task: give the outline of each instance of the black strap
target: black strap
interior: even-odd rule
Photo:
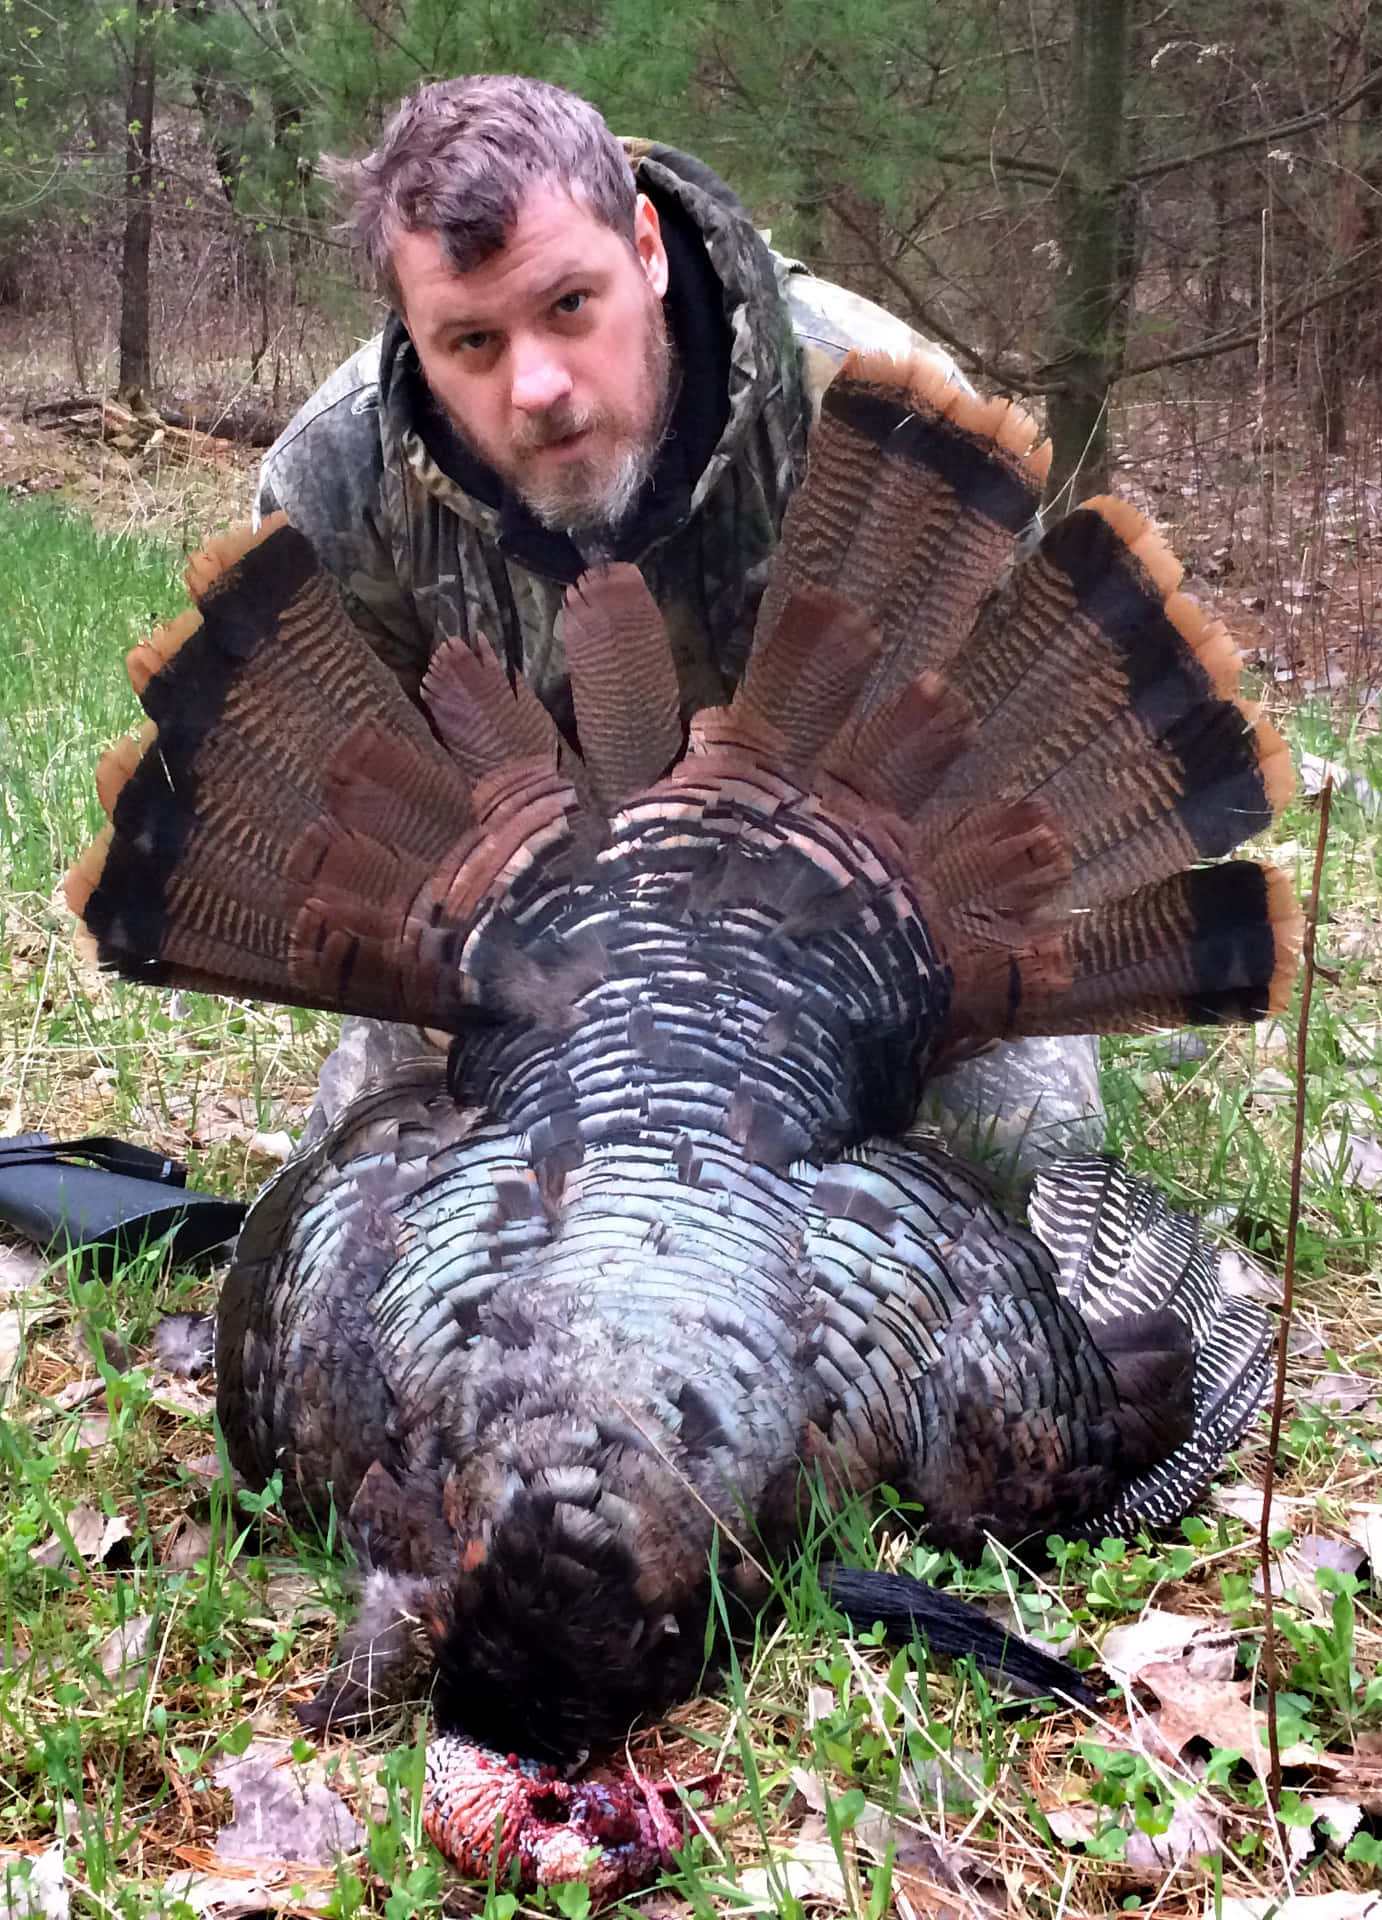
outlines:
[[[185,1166],[153,1150],[110,1136],[90,1136],[74,1141],[54,1141],[45,1133],[33,1132],[0,1139],[0,1167],[53,1163],[58,1161],[81,1160],[108,1171],[176,1187],[185,1187],[188,1172]]]

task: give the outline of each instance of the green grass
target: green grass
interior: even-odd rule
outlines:
[[[328,1658],[349,1575],[332,1542],[296,1537],[266,1499],[238,1503],[204,1461],[218,1446],[209,1411],[169,1404],[148,1347],[161,1312],[212,1300],[211,1283],[170,1269],[156,1248],[105,1283],[59,1264],[26,1299],[24,1359],[0,1412],[0,1845],[37,1850],[64,1831],[75,1910],[85,1917],[185,1912],[159,1889],[230,1817],[213,1768],[256,1736],[297,1737],[290,1702],[308,1696]],[[1199,1913],[1215,1883],[1242,1895],[1280,1885],[1258,1790],[1231,1755],[1213,1757],[1207,1794],[1226,1834],[1221,1864],[1130,1871],[1128,1833],[1162,1830],[1192,1789],[1188,1773],[1119,1750],[1107,1727],[996,1697],[979,1679],[841,1637],[814,1577],[821,1551],[884,1552],[894,1565],[951,1583],[1092,1654],[1106,1629],[1152,1605],[1232,1619],[1251,1667],[1261,1623],[1247,1529],[1212,1510],[1168,1540],[1065,1549],[1038,1575],[1003,1553],[966,1568],[909,1540],[904,1514],[830,1519],[781,1584],[782,1611],[765,1616],[706,1694],[640,1740],[641,1770],[724,1776],[668,1892],[698,1916],[753,1910],[883,1912],[902,1893],[924,1912],[922,1834],[943,1835],[987,1897],[1044,1919],[1128,1909]],[[100,821],[91,775],[102,748],[139,718],[122,670],[125,649],[181,604],[181,554],[153,540],[97,535],[80,516],[0,499],[0,904],[0,1065],[10,1128],[122,1132],[188,1158],[198,1183],[244,1195],[269,1169],[246,1137],[300,1120],[332,1031],[321,1017],[124,987],[75,958],[56,882]],[[1178,1065],[1164,1035],[1108,1044],[1103,1075],[1113,1143],[1169,1190],[1280,1265],[1288,1199],[1290,1110],[1269,1076],[1290,1070],[1294,1014],[1276,1034],[1208,1035],[1203,1056]],[[1344,798],[1330,837],[1320,952],[1338,976],[1321,982],[1310,1038],[1309,1128],[1379,1133],[1380,823]],[[329,1774],[372,1822],[363,1855],[304,1879],[341,1914],[435,1915],[450,1892],[417,1828],[420,1709],[350,1740],[295,1747],[297,1764]],[[1320,1371],[1331,1349],[1379,1373],[1378,1197],[1328,1177],[1307,1187],[1300,1317],[1324,1342],[1304,1368]],[[1381,1724],[1376,1597],[1354,1579],[1321,1618],[1292,1609],[1286,1654],[1292,1731],[1334,1748]],[[1289,1426],[1284,1492],[1304,1502],[1301,1525],[1341,1533],[1351,1504],[1379,1497],[1377,1428],[1299,1405]],[[80,1503],[126,1522],[130,1532],[107,1566],[36,1564],[31,1549],[68,1528]],[[1382,782],[1377,734],[1339,735],[1323,710],[1294,717],[1295,740]],[[1317,816],[1298,801],[1273,834],[1305,890]],[[812,1895],[779,1856],[799,1835],[814,1794],[824,1856]],[[1310,1892],[1360,1883],[1374,1836],[1364,1833],[1350,1862],[1330,1855],[1301,1884]],[[1066,1803],[1093,1804],[1097,1822],[1082,1852],[1057,1845],[1047,1816]],[[147,1656],[110,1675],[109,1636],[134,1619],[148,1620]],[[462,1902],[507,1920],[518,1903],[500,1887]],[[128,1371],[88,1359],[114,1333],[134,1355]],[[192,1564],[177,1564],[187,1521],[203,1528]],[[535,1903],[580,1920],[580,1893]],[[86,1376],[94,1397],[65,1405],[62,1390]],[[1244,1450],[1244,1469],[1261,1469],[1261,1438]]]

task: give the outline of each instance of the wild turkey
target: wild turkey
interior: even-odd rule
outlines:
[[[697,1678],[715,1548],[726,1583],[754,1596],[757,1557],[791,1548],[809,1474],[835,1493],[891,1483],[944,1544],[1092,1533],[1174,1518],[1196,1497],[1259,1404],[1269,1330],[1257,1309],[1223,1299],[1201,1232],[1108,1160],[1058,1166],[1037,1185],[1031,1235],[1000,1216],[971,1172],[900,1135],[929,1064],[1000,1036],[1260,1018],[1288,993],[1299,918],[1283,876],[1253,863],[1209,864],[1268,823],[1291,781],[1283,742],[1237,706],[1232,642],[1175,590],[1180,570],[1128,506],[1094,500],[1014,557],[1042,490],[1046,453],[1015,406],[972,401],[912,366],[852,360],[831,387],[734,702],[686,721],[662,622],[635,568],[590,572],[569,592],[561,626],[581,755],[485,648],[453,641],[432,660],[422,717],[358,640],[305,542],[283,527],[191,566],[199,608],[132,654],[131,673],[151,722],[103,762],[98,785],[112,824],[72,872],[68,896],[108,963],[133,978],[349,1011],[451,1031],[450,1064],[421,1059],[363,1094],[258,1199],[220,1303],[217,1396],[234,1463],[256,1483],[281,1466],[291,1503],[320,1518],[334,1501],[375,1572],[372,1602],[325,1706],[355,1704],[365,1666],[405,1657],[410,1612],[427,1630],[439,1726],[557,1760],[610,1739]],[[838,1584],[867,1619],[878,1597]]]

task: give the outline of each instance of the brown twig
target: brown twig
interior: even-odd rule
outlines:
[[[1302,987],[1295,1056],[1295,1118],[1282,1306],[1278,1330],[1275,1378],[1259,1539],[1259,1557],[1263,1582],[1265,1613],[1262,1664],[1266,1682],[1266,1715],[1269,1753],[1268,1800],[1280,1833],[1281,1764],[1277,1715],[1277,1668],[1271,1562],[1271,1505],[1283,1415],[1287,1358],[1293,1302],[1296,1246],[1299,1227],[1306,1102],[1305,1093],[1308,1026],[1315,974],[1315,949],[1323,862],[1328,833],[1333,781],[1328,775],[1320,795],[1320,817],[1302,951]]]

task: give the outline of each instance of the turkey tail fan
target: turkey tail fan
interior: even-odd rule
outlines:
[[[308,544],[278,517],[255,535],[232,535],[189,563],[188,580],[200,604],[135,649],[128,664],[150,724],[105,756],[96,783],[110,825],[68,873],[67,897],[105,963],[139,979],[426,1023],[459,1018],[461,986],[445,905],[466,860],[489,872],[513,852],[513,828],[486,829],[480,745],[463,772],[355,631]],[[498,762],[517,747],[558,811],[566,794],[555,777],[555,734],[509,693],[502,671],[487,657],[433,662],[443,726],[487,711]]]
[[[1266,827],[1291,793],[1292,774],[1284,741],[1236,699],[1241,660],[1227,632],[1178,590],[1182,571],[1159,534],[1126,502],[1092,499],[1023,551],[1050,459],[1020,409],[963,395],[923,366],[852,355],[827,392],[805,482],[790,506],[744,683],[726,716],[700,723],[692,742],[776,742],[839,810],[836,782],[906,820],[911,835],[910,878],[955,980],[946,1052],[961,1053],[996,1037],[1256,1018],[1285,1004],[1297,962],[1301,917],[1283,876],[1254,866],[1192,872]],[[853,611],[845,644],[841,608]]]
[[[1197,1500],[1258,1412],[1265,1396],[1274,1335],[1268,1314],[1248,1300],[1224,1296],[1216,1251],[1195,1216],[1173,1210],[1156,1190],[1109,1156],[1064,1159],[1038,1174],[1029,1202],[1030,1225],[1057,1261],[1060,1293],[1077,1309],[1112,1362],[1124,1396],[1135,1394],[1136,1370],[1118,1366],[1120,1355],[1137,1354],[1146,1330],[1168,1313],[1189,1332],[1193,1350],[1193,1427],[1188,1439],[1127,1486],[1113,1506],[1078,1529],[1091,1539],[1174,1522]]]

